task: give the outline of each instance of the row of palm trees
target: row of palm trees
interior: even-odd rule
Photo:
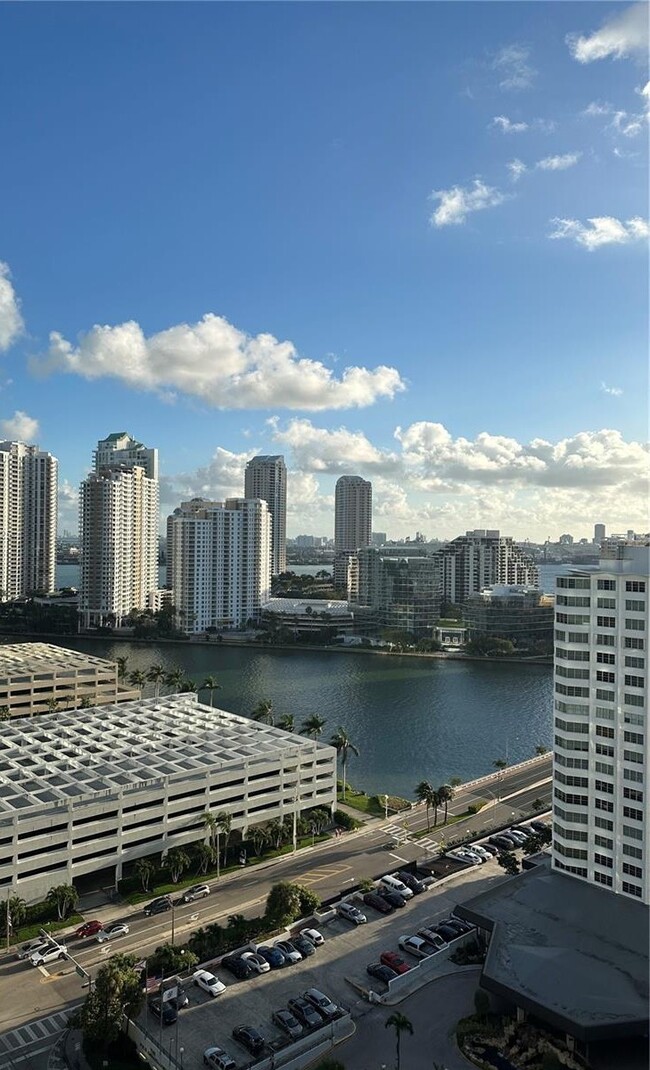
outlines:
[[[415,787],[415,794],[418,801],[424,803],[426,808],[427,822],[427,831],[430,831],[430,811],[433,810],[434,816],[434,828],[437,826],[438,810],[444,806],[444,822],[447,823],[448,811],[448,807],[454,796],[454,787],[449,784],[444,784],[437,788],[434,788],[429,781],[423,780]]]
[[[152,664],[147,670],[139,669],[128,671],[128,656],[118,656],[116,660],[119,677],[132,685],[141,689],[148,683],[154,684],[154,697],[158,698],[163,686],[168,687],[173,692],[195,693],[206,691],[210,693],[210,705],[214,705],[214,693],[222,687],[214,675],[208,675],[200,686],[187,677],[183,669],[179,667],[174,667],[168,671],[161,663]]]

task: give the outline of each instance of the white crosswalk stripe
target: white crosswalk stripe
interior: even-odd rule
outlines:
[[[0,1036],[0,1066],[4,1066],[6,1062],[6,1056],[32,1044],[60,1034],[66,1027],[69,1016],[67,1012],[58,1012],[47,1017],[16,1028]]]

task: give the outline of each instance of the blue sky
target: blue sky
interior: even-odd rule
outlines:
[[[590,534],[596,520],[615,530],[646,526],[647,412],[647,64],[643,4],[523,3],[397,4],[4,4],[0,9],[0,133],[3,163],[0,231],[0,434],[38,442],[61,458],[62,524],[76,527],[76,490],[97,439],[122,428],[161,450],[164,514],[188,494],[242,494],[244,463],[255,452],[285,452],[291,472],[289,533],[332,533],[332,484],[343,471],[373,479],[376,529],[449,538],[474,526],[497,526],[519,538]]]

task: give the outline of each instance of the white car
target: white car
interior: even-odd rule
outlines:
[[[49,945],[49,941],[41,937],[31,940],[21,945],[17,952],[17,959],[29,959],[33,955]]]
[[[205,970],[198,970],[193,975],[194,983],[212,996],[215,997],[226,990],[226,985],[222,982],[213,974]]]
[[[352,904],[344,901],[338,904],[335,909],[337,914],[345,919],[350,921],[357,925],[362,924],[367,922],[367,916]]]
[[[210,1070],[236,1070],[236,1063],[224,1049],[214,1046],[209,1048],[204,1052],[203,1059],[204,1066],[210,1068]]]
[[[96,938],[98,942],[102,943],[127,934],[129,933],[129,926],[125,923],[115,923],[108,926],[97,934]]]
[[[312,928],[309,928],[301,930],[301,934],[305,937],[316,947],[322,946],[324,943],[324,938],[318,930]]]
[[[471,852],[477,854],[487,862],[493,858],[492,854],[480,845],[476,844],[472,844],[471,849],[470,847]]]
[[[280,950],[291,965],[302,961],[303,955],[288,941],[282,941],[276,941],[274,946]]]
[[[192,902],[198,899],[204,898],[210,895],[211,890],[208,884],[203,883],[191,886],[185,890],[182,896],[182,901],[186,903]]]
[[[33,953],[30,957],[31,964],[36,967],[41,966],[59,960],[65,960],[67,956],[67,947],[62,944],[54,946],[49,944],[40,950]]]
[[[404,935],[399,938],[398,943],[400,949],[413,955],[418,958],[427,958],[431,953],[430,949],[425,939],[417,936],[408,936]]]
[[[240,958],[244,961],[258,974],[265,973],[270,971],[270,964],[260,955],[254,952],[249,951],[241,954]]]

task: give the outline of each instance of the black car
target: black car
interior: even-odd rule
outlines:
[[[272,1014],[272,1020],[284,1033],[292,1039],[295,1039],[301,1036],[303,1032],[303,1027],[294,1015],[288,1010],[281,1009]]]
[[[419,895],[425,891],[425,885],[412,874],[408,872],[398,872],[398,877],[406,887],[410,889],[415,895]]]
[[[531,828],[536,832],[544,832],[550,829],[550,823],[539,820],[534,820],[530,822]]]
[[[301,934],[294,935],[291,942],[296,949],[305,957],[309,957],[315,953],[315,948],[312,942],[307,938]]]
[[[487,843],[483,842],[480,846],[486,851],[493,856],[499,855],[499,850],[493,843]]]
[[[435,927],[434,930],[448,942],[457,939],[460,934],[453,928],[445,924],[440,924]]]
[[[323,1019],[316,1009],[306,1000],[301,997],[296,997],[288,1000],[287,1007],[296,1018],[305,1026],[309,1028],[319,1027],[323,1025]]]
[[[501,850],[510,851],[514,849],[516,845],[513,840],[501,834],[497,834],[489,838],[489,842]]]
[[[471,927],[465,923],[453,918],[444,919],[440,924],[455,931],[459,935],[463,935],[471,931]]]
[[[398,892],[390,890],[382,890],[379,894],[388,904],[395,908],[402,908],[406,906],[407,900]]]
[[[252,1026],[246,1025],[235,1027],[232,1032],[233,1038],[250,1052],[255,1057],[264,1050],[266,1043],[265,1038]]]
[[[162,1003],[160,999],[154,999],[149,1002],[149,1008],[154,1015],[160,1019],[162,1015],[162,1024],[165,1026],[173,1024],[177,1021],[177,1003],[173,1000],[169,1000]]]
[[[368,965],[366,969],[369,975],[388,984],[388,982],[399,975],[394,970],[387,966],[380,963],[374,963]]]
[[[236,955],[225,956],[221,961],[221,965],[231,973],[238,979],[247,979],[253,972],[251,968],[246,962]]]
[[[153,900],[153,901],[143,908],[145,916],[149,916],[168,911],[172,908],[172,900],[170,896],[165,896]]]
[[[363,899],[364,903],[383,914],[389,914],[394,911],[394,907],[386,901],[386,899],[375,892],[369,892],[364,894]]]

